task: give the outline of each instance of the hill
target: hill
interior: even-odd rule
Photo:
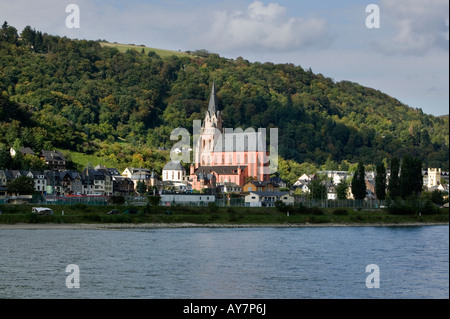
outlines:
[[[98,41],[76,40],[44,34],[27,26],[20,34],[20,40],[14,27],[2,25],[0,40],[0,150],[17,143],[37,150],[58,148],[80,160],[74,166],[91,163],[93,158],[103,159],[120,167],[131,166],[153,167],[159,171],[169,158],[168,151],[161,151],[162,148],[170,149],[176,141],[169,140],[172,129],[182,127],[192,131],[192,121],[204,118],[212,81],[216,83],[217,92],[226,127],[279,128],[280,172],[290,180],[310,167],[337,169],[362,161],[367,165],[407,154],[420,157],[425,166],[449,169],[449,137],[448,117],[436,117],[405,105],[396,99],[377,90],[347,81],[336,82],[325,76],[292,64],[252,63],[242,58],[230,59],[202,50],[190,54],[162,51],[130,45],[110,45]],[[87,160],[79,159],[83,155],[92,156]]]
[[[114,43],[99,41],[100,45],[103,47],[112,47],[116,48],[121,52],[125,52],[129,50],[136,50],[141,53],[147,54],[147,56],[151,52],[161,57],[161,58],[165,58],[170,56],[187,57],[194,57],[186,52],[177,51],[160,49],[156,48],[147,47],[143,45],[125,44]]]

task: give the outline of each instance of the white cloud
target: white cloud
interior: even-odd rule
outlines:
[[[383,0],[380,3],[380,8],[382,20],[386,28],[391,28],[395,34],[388,39],[377,43],[376,47],[382,52],[388,54],[416,55],[422,56],[436,49],[441,50],[448,51],[449,38],[448,37],[449,27],[448,23],[449,15],[449,4],[448,0],[431,0],[427,1],[419,0],[397,0],[395,1]]]
[[[216,50],[224,51],[260,49],[278,52],[285,52],[304,48],[321,46],[327,43],[328,27],[327,23],[324,19],[312,17],[306,18],[288,17],[286,8],[276,3],[270,3],[265,5],[260,1],[256,0],[247,7],[245,11],[216,11],[211,22],[211,25],[204,35],[203,39]]]

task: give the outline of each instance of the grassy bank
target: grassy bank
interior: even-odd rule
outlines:
[[[253,224],[257,225],[272,224],[325,224],[329,223],[338,224],[389,224],[422,223],[449,223],[449,209],[440,209],[434,214],[418,216],[418,214],[404,215],[390,214],[384,210],[363,210],[324,208],[313,209],[303,213],[289,214],[279,212],[274,208],[220,207],[132,207],[136,212],[135,214],[124,213],[129,207],[125,206],[89,206],[82,204],[74,205],[45,205],[54,211],[54,215],[42,216],[31,213],[32,205],[0,205],[1,214],[0,219],[0,224],[33,223],[57,223],[61,224],[80,223],[182,223],[205,224]],[[115,208],[121,213],[117,215],[108,215],[107,212]]]

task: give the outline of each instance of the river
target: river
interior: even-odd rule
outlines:
[[[211,298],[318,299],[356,298],[371,299],[449,298],[449,226],[384,227],[242,228],[178,228],[103,230],[81,229],[0,229],[0,298],[98,298],[102,299],[131,298],[172,299],[176,298],[207,299]]]

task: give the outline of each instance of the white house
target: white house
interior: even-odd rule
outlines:
[[[169,161],[164,167],[162,171],[162,181],[166,181],[181,182],[186,180],[186,171],[180,161]]]
[[[143,168],[139,168],[127,167],[120,176],[126,177],[132,180],[134,184],[135,189],[139,181],[141,181],[147,184],[150,179],[152,176],[152,171],[149,169]]]
[[[289,192],[282,192],[274,191],[276,192],[262,191],[253,191],[245,196],[245,206],[254,207],[259,207],[263,206],[268,207],[274,207],[276,201],[279,200],[288,205],[294,205],[294,196],[290,195]]]
[[[48,180],[44,172],[35,171],[31,171],[26,175],[29,177],[33,178],[34,182],[35,191],[43,193],[46,189]]]
[[[307,184],[311,181],[311,177],[305,174],[303,174],[303,175],[299,177],[299,179],[292,185],[297,187],[298,186]]]

